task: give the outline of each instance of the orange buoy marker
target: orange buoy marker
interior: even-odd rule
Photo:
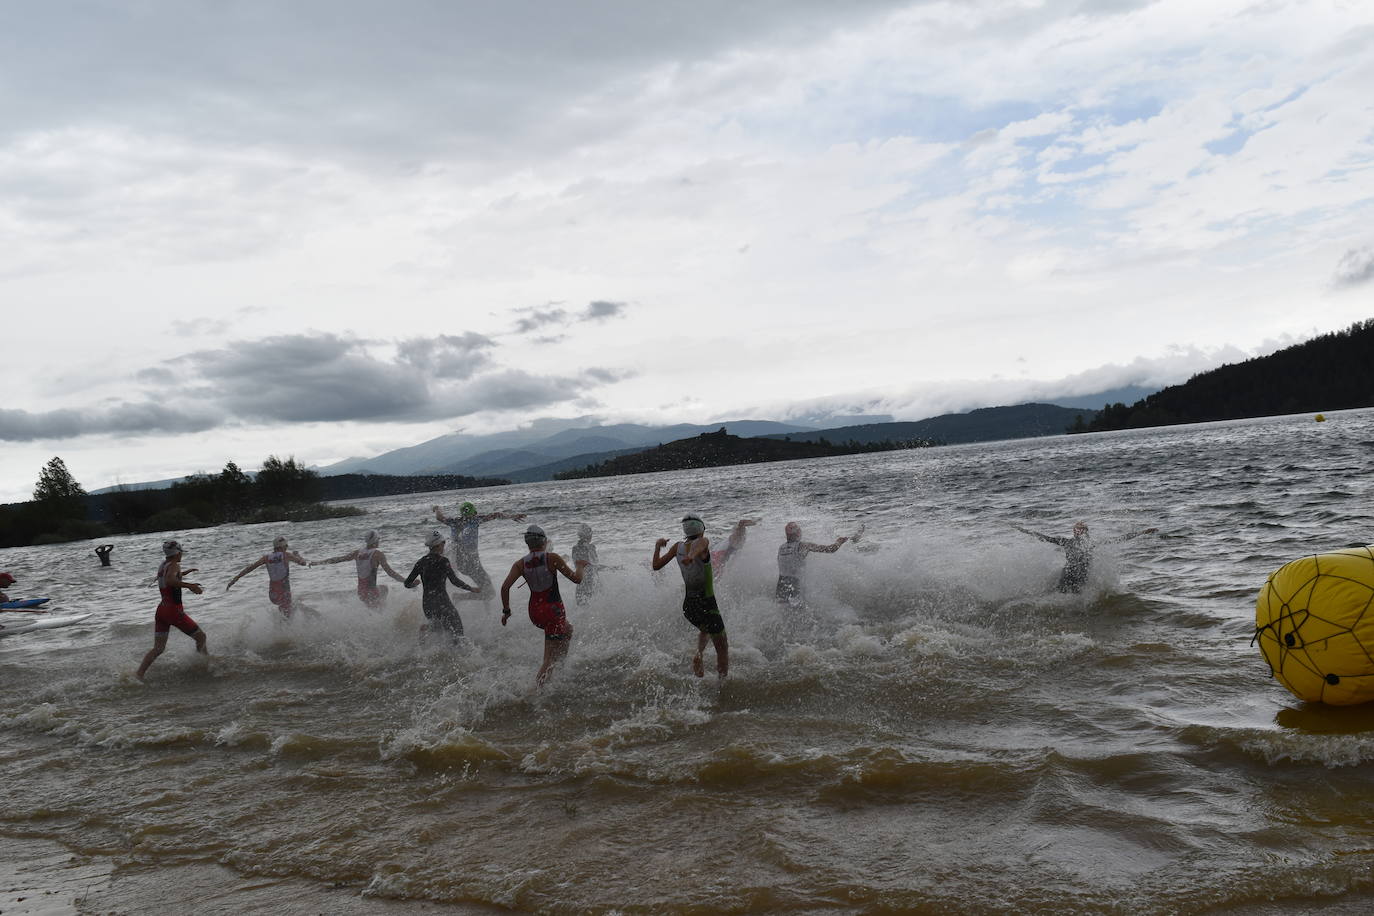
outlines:
[[[1319,413],[1315,417],[1315,421],[1320,423],[1327,421],[1324,415]]]

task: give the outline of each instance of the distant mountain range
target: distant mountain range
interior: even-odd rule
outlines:
[[[816,443],[823,439],[835,444],[861,444],[922,439],[947,444],[1061,434],[1074,424],[1092,420],[1096,411],[1047,404],[1030,404],[982,409],[912,422],[868,423],[822,429],[769,421],[733,421],[702,425],[649,426],[633,424],[563,428],[540,437],[527,430],[485,436],[449,435],[367,459],[352,459],[319,469],[322,474],[353,473],[406,475],[417,474],[454,474],[506,478],[516,482],[548,480],[559,474],[722,429],[740,438],[767,438]]]
[[[947,444],[1061,434],[1081,418],[1083,424],[1095,419],[1096,409],[1050,404],[1026,404],[1009,407],[986,408],[911,422],[865,422],[822,428],[805,424],[752,420],[661,426],[626,424],[596,425],[588,419],[541,419],[522,429],[486,435],[454,433],[368,458],[357,457],[314,469],[324,477],[348,474],[409,476],[430,475],[457,475],[525,482],[552,480],[555,474],[578,469],[724,428],[731,435],[746,438],[791,438],[794,442],[871,443],[925,439]],[[185,477],[123,485],[91,491],[96,494],[117,490],[163,489]],[[1150,390],[1128,388],[1083,397],[1082,402],[1105,404],[1108,397]],[[840,421],[875,420],[874,416],[837,417]]]

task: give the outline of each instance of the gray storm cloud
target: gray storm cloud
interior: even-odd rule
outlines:
[[[1347,287],[1362,285],[1374,279],[1374,246],[1348,250],[1340,259],[1335,272],[1334,282],[1336,286]]]
[[[603,300],[594,300],[581,310],[570,310],[553,304],[516,310],[521,316],[515,323],[514,332],[520,334],[563,327],[578,323],[604,321],[625,315],[626,303]],[[566,335],[550,334],[536,339],[536,342],[551,343],[562,339]]]
[[[576,143],[571,131],[604,131],[614,113],[570,116],[574,100],[665,60],[697,60],[753,40],[801,41],[830,26],[907,5],[901,0],[764,0],[743,4],[722,0],[665,0],[651,4],[620,0],[572,4],[516,2],[493,4],[414,0],[401,9],[359,0],[306,0],[286,4],[250,1],[245,3],[61,4],[0,4],[0,81],[26,88],[8,100],[0,140],[20,126],[51,131],[75,124],[123,124],[145,133],[188,131],[212,143],[248,139],[270,146],[323,150],[348,158],[409,161],[452,152],[484,157],[497,137],[505,148]]]
[[[184,411],[148,401],[139,403],[118,403],[107,407],[81,410],[65,409],[33,413],[24,410],[0,409],[0,441],[23,442],[52,439],[66,439],[84,435],[118,434],[123,435],[192,433],[214,428],[222,423],[223,416],[209,410]]]
[[[493,368],[493,340],[471,333],[397,341],[394,358],[381,358],[370,352],[381,345],[325,333],[299,334],[233,342],[225,347],[194,352],[132,373],[133,380],[151,389],[147,399],[88,409],[62,409],[39,413],[0,408],[0,441],[30,441],[104,434],[163,435],[202,431],[233,423],[283,424],[321,422],[411,422],[450,419],[482,412],[536,410],[574,401],[585,403],[590,390],[620,380],[625,374],[596,366],[568,375],[541,375],[522,370]]]

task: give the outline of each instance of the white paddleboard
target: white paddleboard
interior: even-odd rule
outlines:
[[[16,620],[12,623],[7,615],[0,624],[0,638],[19,635],[34,631],[63,627],[83,621],[94,615],[87,613],[69,615],[36,617],[28,619]]]

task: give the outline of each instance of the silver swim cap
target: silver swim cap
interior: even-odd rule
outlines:
[[[682,518],[682,528],[686,536],[691,537],[699,536],[705,533],[705,523],[697,513],[689,513]]]
[[[178,541],[173,539],[163,541],[162,547],[165,557],[170,558],[178,555],[182,553],[182,548]]]
[[[425,540],[425,545],[430,548],[444,543],[446,539],[444,535],[439,530],[432,530]]]
[[[544,531],[540,526],[533,524],[529,526],[524,534],[524,538],[526,545],[534,549],[544,546],[547,542],[547,537]]]
[[[380,542],[380,534],[374,529],[372,530],[368,530],[364,535],[364,541],[366,546],[371,547],[377,546]]]
[[[593,531],[590,525],[583,523],[578,526],[578,536],[581,541],[590,541],[593,536]]]
[[[274,539],[273,544],[274,549],[280,550],[285,549],[288,545],[287,537],[279,536]]]

